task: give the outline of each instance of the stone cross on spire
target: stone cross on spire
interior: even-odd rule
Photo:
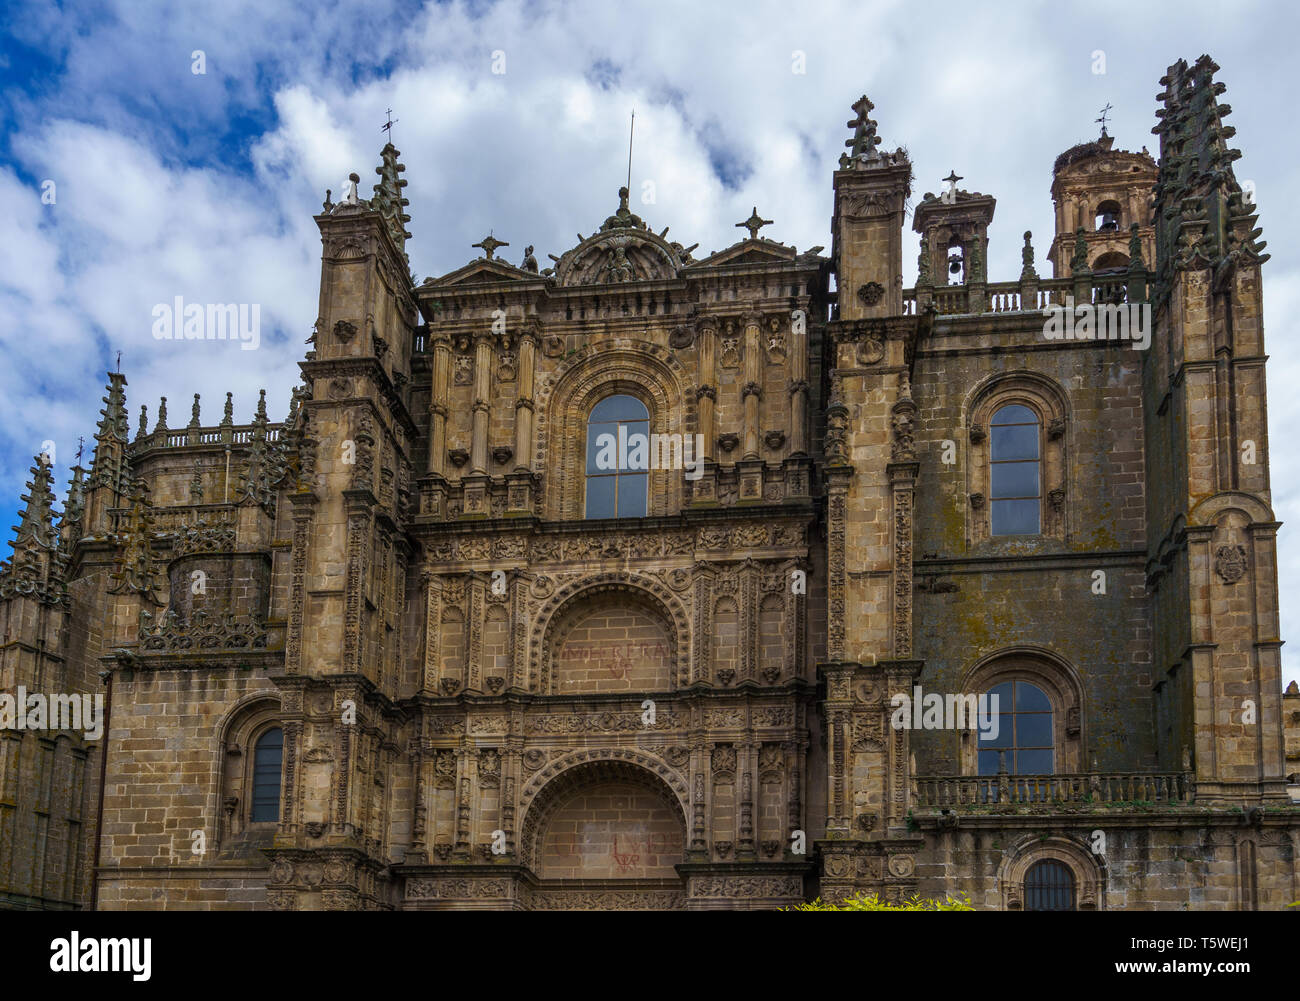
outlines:
[[[750,234],[749,239],[757,239],[759,230],[764,226],[773,224],[771,220],[762,219],[757,213],[755,205],[752,210],[751,217],[745,221],[735,224],[736,227],[748,229]]]
[[[489,236],[478,243],[470,245],[475,248],[480,248],[484,250],[486,255],[486,259],[492,260],[496,249],[511,245],[507,242],[495,239],[490,230]]]

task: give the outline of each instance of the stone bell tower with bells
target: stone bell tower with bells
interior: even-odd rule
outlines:
[[[995,211],[996,201],[992,196],[957,188],[957,182],[964,179],[953,171],[944,180],[948,186],[938,195],[928,191],[914,212],[913,230],[921,235],[917,285],[918,309],[923,309],[931,300],[935,291],[950,286],[965,286],[969,304],[959,312],[982,313],[987,282],[987,232]]]

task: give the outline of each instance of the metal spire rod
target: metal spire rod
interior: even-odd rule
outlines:
[[[632,158],[633,137],[635,118],[635,110],[633,109],[631,115],[631,121],[629,135],[629,153],[627,179],[627,186],[630,194],[630,181]]]

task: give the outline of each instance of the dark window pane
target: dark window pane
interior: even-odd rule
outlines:
[[[991,430],[991,460],[1037,459],[1039,455],[1039,430],[1038,425],[1021,426],[995,427]]]
[[[999,756],[996,751],[982,750],[978,754],[979,762],[979,775],[994,775],[998,773],[999,764],[998,761]]]
[[[1018,747],[1046,747],[1050,748],[1053,744],[1052,729],[1052,717],[1050,713],[1036,713],[1032,714],[1018,714],[1016,718],[1016,741]]]
[[[617,476],[592,476],[587,478],[586,518],[609,518],[615,516],[615,487]]]
[[[619,517],[645,517],[647,512],[648,474],[626,474],[618,476],[618,509],[617,513]]]
[[[1074,911],[1074,877],[1065,865],[1055,860],[1043,860],[1032,865],[1026,873],[1024,906],[1026,911]]]
[[[1009,711],[1013,708],[1012,704],[1013,682],[1008,681],[996,685],[989,689],[987,694],[990,696],[997,695],[1000,703],[998,711]]]
[[[250,822],[278,822],[282,753],[282,731],[277,728],[267,731],[257,742],[254,755],[252,800]]]
[[[1007,424],[1037,423],[1037,416],[1033,411],[1026,407],[1019,405],[1008,405],[999,410],[992,419],[991,425]]]
[[[1028,682],[1018,681],[1016,685],[1016,709],[1023,711],[1051,711],[1051,704],[1046,694],[1038,687]]]
[[[991,467],[991,486],[990,495],[993,499],[1011,497],[1035,497],[1039,496],[1038,481],[1039,465],[1037,461],[1023,462],[993,463]]]
[[[1017,774],[1052,774],[1052,750],[1023,750],[1017,752]]]
[[[991,506],[991,526],[993,535],[1013,535],[1036,534],[1040,531],[1039,523],[1040,503],[1036,498],[1029,500],[1010,500],[992,501]]]
[[[589,418],[589,422],[599,421],[648,419],[648,410],[642,402],[631,396],[625,395],[614,395],[601,400],[592,410]]]

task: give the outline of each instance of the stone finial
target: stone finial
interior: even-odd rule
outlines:
[[[147,405],[142,403],[141,407],[138,427],[136,437],[136,441],[140,441],[147,437],[148,433]]]
[[[160,398],[160,402],[156,418],[155,433],[168,431],[167,420],[166,396]]]
[[[268,421],[268,416],[266,404],[266,392],[264,388],[259,391],[259,398],[256,411],[255,423],[264,427]]]
[[[224,411],[220,426],[225,427],[233,426],[233,394],[227,391],[224,407]]]
[[[876,148],[882,142],[876,133],[877,123],[869,116],[875,105],[864,95],[851,106],[856,116],[845,124],[854,130],[853,136],[844,142],[851,152],[842,154],[840,160],[840,168],[845,169],[856,166],[866,166],[880,159],[880,155]]]
[[[195,393],[193,397],[192,412],[191,419],[188,428],[193,429],[197,429],[201,427],[200,416],[200,394]]]
[[[1088,253],[1084,227],[1078,227],[1076,231],[1075,247],[1071,260],[1071,272],[1076,275],[1086,271],[1088,267]]]
[[[1132,223],[1130,229],[1130,235],[1128,251],[1130,260],[1129,265],[1129,271],[1145,270],[1145,265],[1142,256],[1142,245],[1139,233],[1140,226],[1136,223]]]
[[[332,210],[333,204],[331,200],[332,194],[331,189],[327,189],[325,199],[322,205],[322,211],[327,214]]]
[[[1039,277],[1034,266],[1034,250],[1032,244],[1032,231],[1024,231],[1024,245],[1022,249],[1022,270],[1020,278],[1021,282],[1035,280]]]

